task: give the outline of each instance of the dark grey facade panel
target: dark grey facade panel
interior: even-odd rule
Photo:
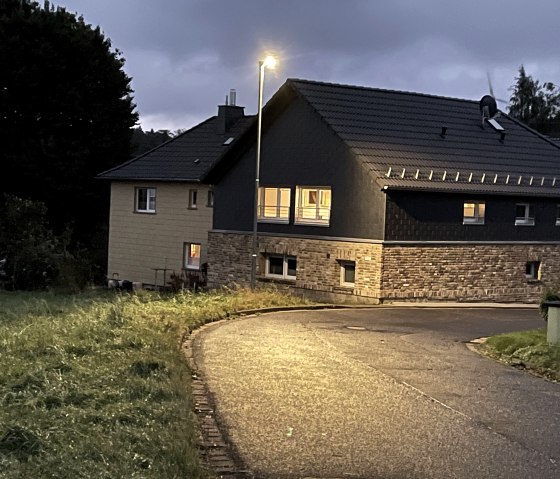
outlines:
[[[362,164],[354,158],[350,150],[306,103],[300,99],[294,101],[263,135],[261,155],[261,186],[290,187],[292,191],[290,218],[289,224],[259,223],[259,231],[273,233],[382,239],[385,197]],[[253,191],[255,167],[255,149],[253,147],[243,155],[237,163],[215,186],[216,204],[214,211],[214,229],[252,231],[253,207]],[[331,187],[332,199],[330,226],[294,225],[295,190],[297,186]]]
[[[560,226],[556,226],[557,206],[559,202],[555,199],[473,194],[468,192],[457,194],[410,191],[389,191],[387,195],[387,211],[385,240],[392,241],[505,241],[511,242],[524,241],[560,241]],[[465,201],[485,201],[485,215],[484,224],[463,224],[463,206]],[[533,207],[535,222],[534,226],[515,225],[517,203],[529,203]]]

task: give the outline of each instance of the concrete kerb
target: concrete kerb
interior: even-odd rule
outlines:
[[[516,308],[529,309],[538,308],[537,304],[493,303],[468,303],[395,302],[376,305],[352,305],[331,304],[288,306],[279,306],[238,311],[227,315],[225,318],[209,318],[201,324],[187,330],[181,339],[181,348],[191,371],[192,379],[192,391],[195,409],[198,418],[199,428],[198,440],[201,459],[220,479],[245,479],[253,477],[252,473],[245,467],[239,455],[221,427],[215,411],[215,403],[206,385],[194,358],[193,344],[196,336],[210,327],[217,327],[220,323],[237,318],[279,312],[313,311],[322,310],[345,309],[436,308]],[[480,354],[474,343],[468,348]],[[471,343],[479,342],[474,339]]]

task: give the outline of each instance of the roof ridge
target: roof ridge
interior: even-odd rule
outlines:
[[[381,92],[399,94],[410,96],[416,96],[449,100],[471,103],[479,103],[479,100],[469,99],[440,95],[418,92],[382,88],[348,84],[328,82],[294,78],[288,78],[286,82],[295,83],[302,83],[326,86],[331,86],[349,89]]]

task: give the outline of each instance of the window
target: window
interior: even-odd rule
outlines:
[[[214,191],[212,190],[208,190],[207,201],[207,206],[209,207],[213,207],[214,205]]]
[[[328,226],[330,221],[331,197],[331,191],[330,187],[297,187],[296,192],[296,202],[295,223],[304,224],[311,224],[324,225]]]
[[[516,206],[516,214],[515,225],[522,225],[533,226],[535,223],[534,213],[533,209],[533,205],[526,203],[517,203]]]
[[[560,226],[560,205],[557,205],[557,210],[556,219],[556,223],[555,221],[556,226]]]
[[[188,208],[191,209],[197,209],[197,190],[192,189],[190,190],[189,191],[189,201]]]
[[[269,255],[266,259],[266,276],[274,278],[287,279],[296,280],[297,261],[296,257],[279,255]]]
[[[201,245],[196,243],[184,243],[184,264],[185,268],[190,269],[196,269],[196,270],[200,269],[200,261]]]
[[[156,209],[156,188],[149,188],[141,187],[136,189],[135,211],[145,213],[155,213]]]
[[[355,270],[356,266],[354,261],[342,261],[340,264],[341,268],[340,274],[341,286],[355,286]]]
[[[484,224],[485,214],[485,201],[470,201],[464,202],[463,213],[463,224]]]
[[[541,265],[539,261],[530,261],[526,263],[525,274],[525,276],[527,280],[534,280],[536,281],[541,279]]]
[[[260,187],[258,197],[258,219],[262,222],[270,222],[289,223],[290,198],[291,190],[287,188]]]

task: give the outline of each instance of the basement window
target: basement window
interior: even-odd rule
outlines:
[[[355,283],[356,266],[354,261],[340,261],[340,281],[342,286],[350,287],[354,287]]]
[[[297,263],[297,258],[292,256],[280,255],[268,255],[266,258],[266,268],[265,275],[271,278],[295,280],[296,279]]]
[[[533,205],[526,203],[517,203],[516,206],[516,214],[515,225],[530,226],[534,226],[535,224],[534,210]]]
[[[472,224],[483,225],[485,220],[485,201],[468,201],[464,202],[463,213],[463,224]]]
[[[527,280],[532,281],[541,281],[541,265],[540,261],[530,261],[526,263],[525,272],[525,276]]]

